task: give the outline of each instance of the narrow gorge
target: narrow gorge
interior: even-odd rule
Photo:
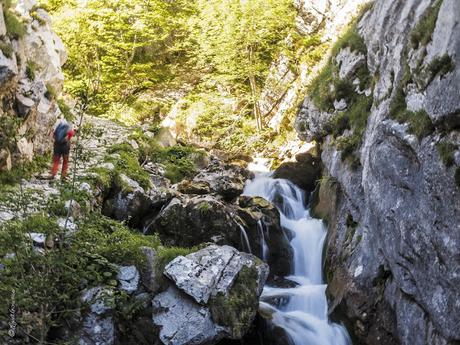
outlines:
[[[460,343],[460,6],[459,0],[115,0],[0,0],[0,340],[1,344],[158,345],[456,345]],[[70,147],[69,171],[53,172],[52,165],[69,157],[57,151],[59,124],[66,124],[65,143]]]

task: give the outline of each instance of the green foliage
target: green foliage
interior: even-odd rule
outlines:
[[[51,163],[51,157],[48,155],[41,156],[36,156],[33,161],[29,162],[28,161],[16,164],[13,167],[10,171],[6,171],[0,172],[0,186],[5,185],[15,185],[19,183],[23,179],[29,179],[36,174],[41,172],[48,167]]]
[[[64,99],[60,98],[58,98],[57,101],[58,106],[62,113],[65,119],[70,122],[74,121],[75,117],[70,108],[65,102]]]
[[[96,260],[86,252],[82,252],[73,247],[62,250],[45,247],[43,255],[32,249],[31,240],[26,236],[27,232],[43,231],[51,239],[59,236],[59,228],[55,225],[55,220],[44,215],[38,215],[24,221],[14,220],[0,225],[0,248],[2,253],[13,253],[14,257],[0,260],[5,267],[2,271],[2,284],[0,284],[0,298],[8,303],[2,303],[0,307],[0,317],[5,320],[8,316],[12,290],[15,294],[14,302],[16,306],[18,327],[30,331],[30,336],[43,341],[46,337],[48,331],[52,326],[62,324],[69,318],[76,317],[76,313],[81,306],[80,301],[81,288],[90,283],[94,285],[104,283],[107,278],[101,277],[91,277],[91,270],[87,270]],[[113,268],[107,262],[103,270],[113,272]],[[101,265],[101,262],[95,264]]]
[[[0,49],[4,56],[8,58],[12,58],[14,50],[13,49],[11,44],[6,42],[0,41]]]
[[[353,154],[359,147],[361,143],[362,137],[357,134],[347,136],[343,136],[337,139],[337,149],[342,152],[341,158],[343,162],[349,158],[352,164],[352,167],[356,167],[359,161]]]
[[[160,87],[164,90],[174,88],[181,84],[182,76],[190,77],[194,65],[189,63],[187,54],[191,52],[186,22],[193,4],[184,0],[169,2],[158,0],[147,1],[137,0],[118,0],[114,1],[90,0],[83,3],[72,1],[64,3],[49,0],[41,2],[54,12],[54,28],[66,44],[69,57],[65,71],[67,79],[66,90],[72,94],[78,94],[85,84],[89,85],[92,97],[90,107],[92,113],[99,114],[107,113],[113,117],[122,116],[125,111],[138,119],[158,115],[157,105],[163,104],[163,99],[155,104],[141,104],[136,100],[141,96],[156,92]],[[156,98],[149,95],[148,99]]]
[[[150,175],[144,170],[140,164],[138,154],[130,144],[126,143],[122,143],[120,144],[116,144],[110,147],[107,151],[110,154],[117,154],[121,157],[106,156],[105,161],[108,162],[113,163],[115,167],[115,172],[114,170],[113,175],[120,183],[119,176],[122,174],[138,182],[141,187],[148,190],[151,186]]]
[[[131,230],[122,224],[118,222],[97,214],[92,214],[80,225],[80,229],[73,240],[73,247],[82,251],[88,251],[99,255],[107,259],[109,262],[122,265],[135,265],[141,268],[145,263],[145,257],[139,247],[145,246],[155,248],[159,246],[160,242],[157,236],[146,236],[138,232]]]
[[[7,35],[12,39],[19,39],[24,36],[26,32],[26,28],[24,24],[18,17],[10,7],[11,6],[11,2],[6,4],[3,9],[4,18],[7,31]]]
[[[411,34],[410,41],[411,39],[411,44],[414,49],[418,49],[420,45],[421,46],[425,46],[431,41],[432,37],[435,27],[438,16],[439,11],[443,0],[437,0],[434,4],[427,9],[420,20],[415,27]]]
[[[46,21],[41,17],[38,14],[36,10],[39,8],[36,6],[35,6],[31,9],[30,14],[30,15],[32,19],[37,21],[40,25],[46,25]]]
[[[441,142],[437,144],[437,149],[440,156],[442,160],[446,167],[450,167],[455,163],[454,154],[458,147],[454,144],[449,142]]]
[[[36,71],[37,67],[36,63],[32,61],[28,61],[26,65],[26,75],[29,80],[34,81],[36,76]]]
[[[174,183],[180,182],[182,180],[187,177],[191,177],[196,174],[197,170],[194,157],[196,155],[201,155],[205,154],[192,147],[188,146],[175,145],[175,146],[165,148],[155,154],[151,159],[156,162],[161,163],[165,165],[165,176]]]
[[[49,100],[53,100],[57,98],[57,93],[55,89],[51,84],[47,83],[46,86],[45,97]]]
[[[331,92],[331,88],[335,79],[334,73],[337,73],[336,67],[331,60],[328,63],[314,79],[311,83],[308,90],[309,95],[312,100],[317,107],[321,110],[325,111],[329,111],[333,109],[333,103],[335,99],[335,95]]]
[[[349,27],[345,32],[337,41],[334,45],[331,52],[331,56],[337,56],[340,50],[344,49],[348,47],[352,52],[361,53],[365,55],[367,54],[367,48],[365,44],[363,39],[358,32],[357,27],[357,20],[354,20]]]
[[[431,120],[426,111],[422,110],[416,112],[408,111],[404,91],[400,85],[396,91],[390,107],[390,117],[400,123],[409,123],[409,131],[414,134],[420,139],[430,134],[434,131],[434,126]]]
[[[428,66],[428,70],[430,73],[430,77],[427,83],[427,85],[438,75],[443,76],[455,70],[455,64],[453,60],[448,54],[444,54],[443,56],[439,56],[434,59],[433,60]]]

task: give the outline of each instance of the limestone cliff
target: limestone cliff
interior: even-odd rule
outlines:
[[[297,116],[296,127],[301,139],[320,141],[325,170],[314,212],[328,219],[329,227],[326,254],[326,269],[329,285],[328,290],[332,312],[347,323],[358,344],[457,344],[460,339],[460,131],[460,2],[456,0],[377,0],[358,20],[335,46],[328,64],[313,83]]]
[[[67,59],[64,47],[58,36],[51,31],[51,20],[46,11],[37,7],[35,0],[19,0],[16,5],[7,6],[7,2],[2,2],[0,6],[0,97],[1,101],[0,114],[0,169],[8,170],[17,162],[32,159],[35,153],[42,153],[50,148],[49,134],[51,129],[60,113],[56,98],[61,92],[64,78],[61,67]]]

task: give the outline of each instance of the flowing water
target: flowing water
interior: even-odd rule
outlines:
[[[272,178],[266,173],[259,173],[254,180],[248,182],[244,191],[245,195],[262,197],[274,203],[280,212],[282,226],[291,233],[292,238],[290,244],[293,249],[293,276],[285,277],[299,285],[293,288],[281,288],[266,286],[261,298],[261,308],[270,309],[273,313],[272,322],[285,330],[294,345],[350,345],[351,341],[346,330],[343,326],[330,322],[328,318],[326,297],[325,293],[326,287],[322,279],[322,251],[326,233],[325,228],[321,220],[313,219],[305,205],[304,194],[298,187],[286,180]],[[284,301],[284,303],[270,304],[269,301]],[[269,254],[263,252],[264,256]]]

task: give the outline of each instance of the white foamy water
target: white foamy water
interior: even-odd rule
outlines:
[[[299,284],[296,288],[278,288],[266,286],[261,297],[262,301],[272,301],[280,298],[287,299],[287,303],[276,306],[261,301],[261,306],[274,312],[272,322],[286,331],[290,338],[293,345],[350,345],[351,341],[346,329],[342,326],[329,321],[327,312],[326,287],[322,279],[322,252],[326,231],[322,221],[312,218],[305,206],[304,193],[297,186],[286,180],[271,178],[268,173],[257,175],[254,180],[248,182],[244,191],[245,195],[262,197],[274,203],[280,212],[281,216],[281,225],[292,233],[291,245],[294,253],[293,262],[293,275],[287,278]]]

